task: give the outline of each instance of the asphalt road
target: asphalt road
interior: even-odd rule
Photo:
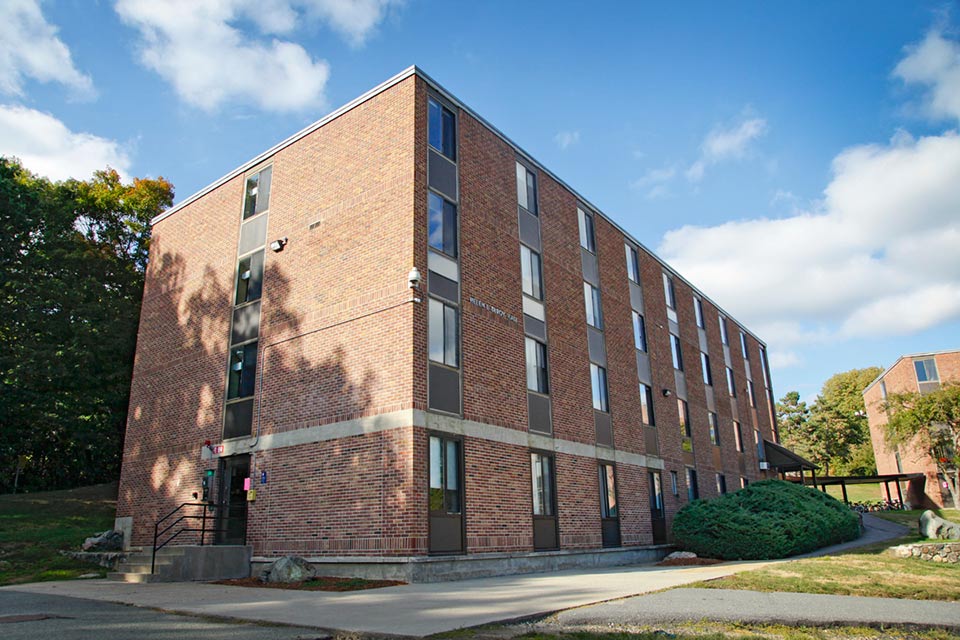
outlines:
[[[310,629],[224,621],[206,618],[179,615],[119,604],[59,596],[12,591],[0,591],[0,638],[8,640],[155,640],[311,640],[331,637],[321,631]]]

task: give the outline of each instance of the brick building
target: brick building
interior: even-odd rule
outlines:
[[[476,562],[472,574],[518,570],[495,559],[523,557],[526,570],[582,561],[615,563],[652,555],[667,538],[672,515],[691,498],[715,496],[767,475],[763,440],[777,440],[765,344],[513,142],[413,66],[213,183],[155,219],[143,302],[117,516],[133,545],[150,546],[156,520],[185,502],[207,499],[221,504],[219,542],[248,542],[256,561],[292,553],[370,574],[373,566],[394,568],[451,557]]]
[[[902,445],[894,447],[887,443],[885,435],[887,415],[882,406],[889,393],[926,393],[940,388],[941,383],[960,383],[960,351],[942,351],[901,356],[863,391],[872,442],[879,474],[923,473],[926,478],[924,495],[914,488],[907,499],[915,506],[952,507],[955,503],[948,481],[938,470],[936,463],[918,442],[910,446]]]

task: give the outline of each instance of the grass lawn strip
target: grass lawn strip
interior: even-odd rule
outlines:
[[[905,511],[889,511],[875,512],[871,514],[886,520],[911,527],[911,531],[919,535],[918,522],[921,515],[925,510],[907,510]],[[937,515],[944,519],[955,522],[960,523],[960,510],[956,509],[939,509],[934,511]]]
[[[93,564],[64,557],[59,554],[60,549],[78,549],[85,537],[113,527],[115,515],[117,484],[107,484],[71,490],[0,496],[0,585],[74,578],[87,574],[106,575],[106,569]]]
[[[274,583],[262,582],[256,577],[215,581],[214,584],[248,587],[317,591],[329,591],[340,592],[372,589],[403,585],[406,582],[383,580],[368,580],[356,578],[332,577],[322,576],[300,582],[288,583]]]

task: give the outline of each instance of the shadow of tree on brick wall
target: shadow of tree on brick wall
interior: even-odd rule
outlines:
[[[148,269],[126,439],[117,515],[134,515],[134,544],[151,544],[155,520],[199,492],[203,469],[216,468],[216,460],[202,457],[206,442],[221,442],[234,285],[216,265],[207,265],[196,275],[191,275],[185,255],[165,249],[158,238],[152,250],[152,263]],[[262,417],[254,414],[253,435],[291,429],[364,414],[370,409],[376,371],[348,371],[343,346],[323,340],[321,333],[301,324],[307,310],[288,307],[292,284],[279,265],[272,265],[265,270],[258,376],[265,376],[254,394],[261,392]],[[302,348],[304,330],[311,336],[310,350]],[[271,343],[272,327],[282,327],[282,334]]]

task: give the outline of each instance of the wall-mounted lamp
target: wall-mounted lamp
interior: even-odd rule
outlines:
[[[663,387],[662,392],[663,397],[670,397],[672,394],[671,390]]]
[[[284,237],[273,241],[270,245],[270,249],[275,252],[281,252],[288,243],[288,237]]]

